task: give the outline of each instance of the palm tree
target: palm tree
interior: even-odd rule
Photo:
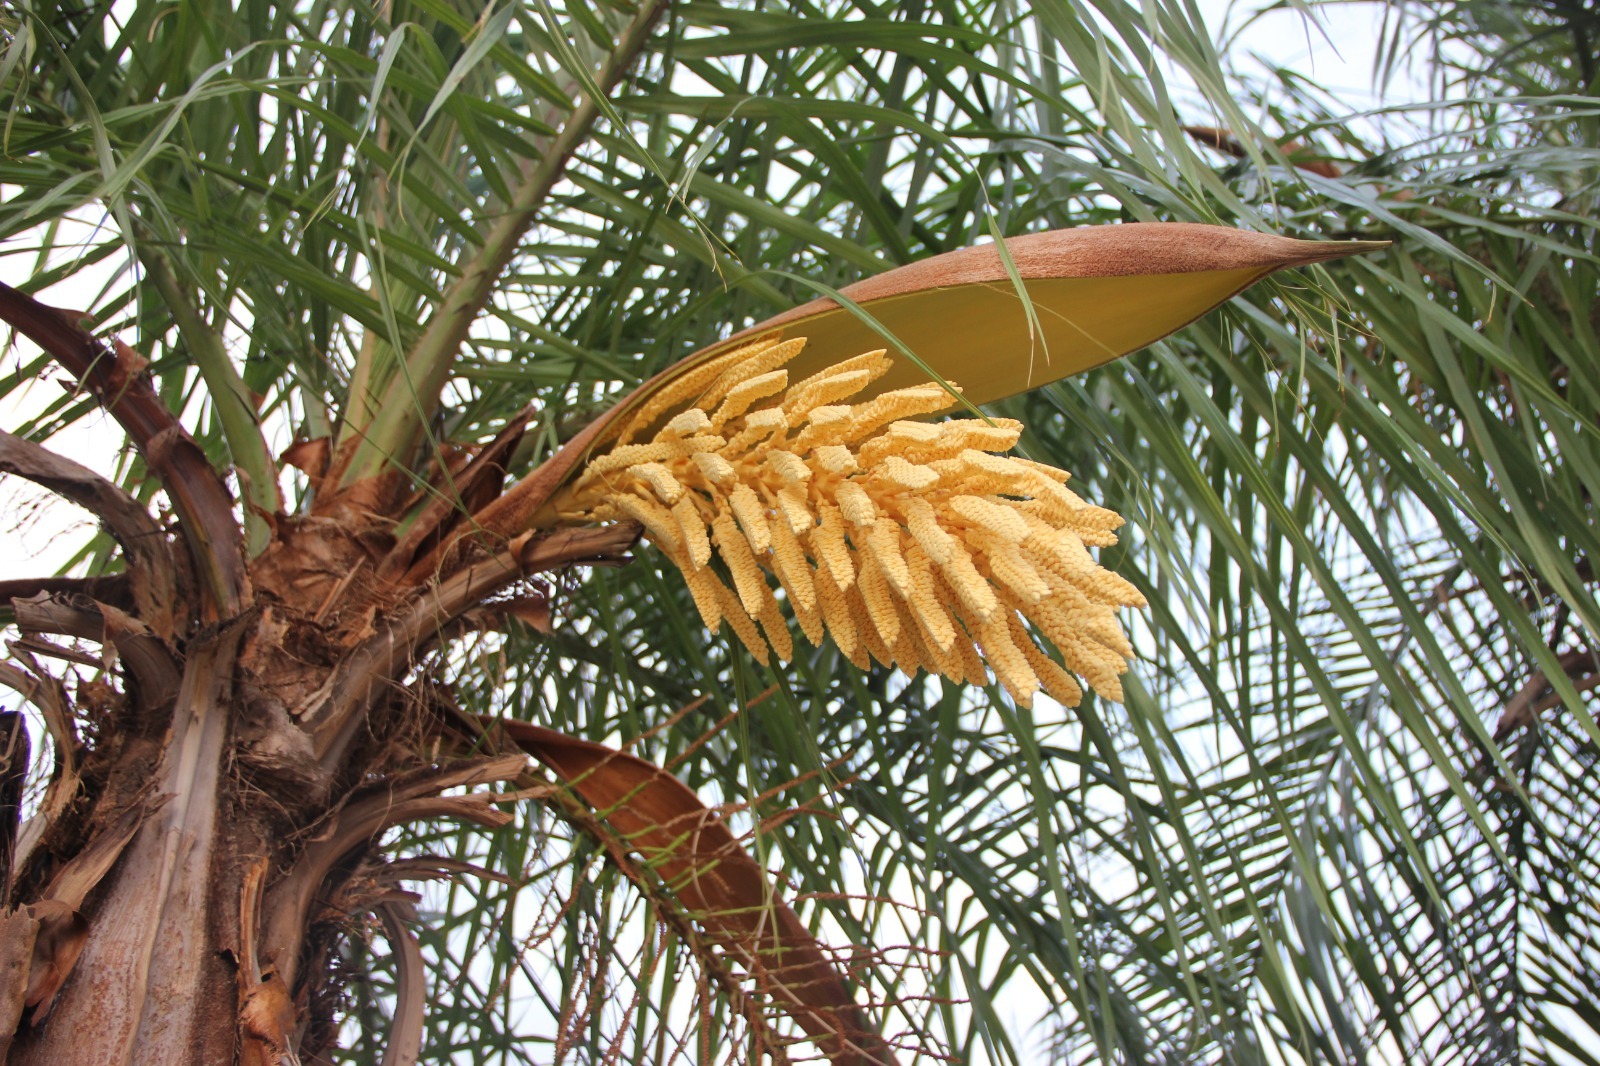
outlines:
[[[1440,101],[1410,112],[1356,117],[1299,75],[1235,70],[1185,4],[567,4],[441,0],[128,4],[7,5],[0,315],[23,336],[5,392],[44,376],[68,386],[0,440],[0,465],[89,509],[102,527],[63,572],[0,587],[17,635],[0,677],[30,708],[1,715],[0,1059],[30,1062],[338,1062],[771,1059],[1157,1062],[1600,1061],[1597,747],[1594,487],[1600,478],[1593,15],[1583,4],[1468,1],[1392,10],[1386,56],[1430,62]],[[1169,339],[1105,367],[985,407],[1024,426],[1020,453],[1072,471],[1082,495],[1129,518],[1098,559],[1148,605],[1122,615],[1139,656],[1115,703],[1091,693],[1075,706],[876,663],[830,638],[779,663],[737,609],[717,632],[671,555],[571,495],[560,522],[529,515],[612,447],[616,403],[665,367],[809,299],[982,240],[1074,226],[1153,221],[1217,224],[1311,240],[1392,240],[1388,250],[1277,276]],[[103,411],[130,445],[68,462],[48,445]],[[1137,317],[1170,314],[1174,289],[1140,287]]]

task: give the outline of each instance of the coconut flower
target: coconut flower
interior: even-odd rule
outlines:
[[[792,658],[792,642],[780,595],[813,645],[829,637],[859,668],[876,662],[986,685],[986,662],[1014,699],[1027,706],[1039,689],[1070,706],[1083,696],[1069,669],[1107,698],[1121,699],[1120,675],[1134,654],[1114,612],[1145,603],[1132,584],[1095,564],[1087,548],[1112,544],[1122,517],[1083,500],[1066,487],[1067,472],[1009,455],[1023,428],[1014,420],[957,419],[919,421],[953,406],[951,391],[933,382],[858,398],[895,365],[883,349],[860,354],[792,383],[785,366],[806,348],[805,338],[781,339],[775,331],[700,365],[651,397],[624,426],[617,447],[594,459],[554,503],[566,521],[634,519],[683,574],[705,625],[714,632],[724,620],[758,661]]]
[[[706,627],[715,632],[724,620],[759,662],[794,654],[784,605],[813,645],[829,637],[858,668],[876,662],[978,685],[995,678],[1024,707],[1039,690],[1072,707],[1084,694],[1077,677],[1106,699],[1121,700],[1121,679],[1135,654],[1116,612],[1146,602],[1130,581],[1099,566],[1089,549],[1114,545],[1122,517],[1071,492],[1068,472],[1010,454],[1024,428],[1015,420],[966,417],[928,421],[955,406],[959,383],[929,379],[971,370],[983,382],[971,400],[985,403],[1103,363],[1171,332],[1275,269],[1348,255],[1370,245],[1304,242],[1198,225],[1136,225],[1053,232],[1008,241],[1009,265],[991,246],[964,250],[870,279],[846,292],[899,335],[911,333],[922,359],[892,358],[885,348],[851,354],[865,330],[859,317],[825,300],[772,320],[775,326],[686,360],[620,405],[600,451],[550,500],[548,515],[563,523],[632,519],[682,573]],[[1014,282],[1026,282],[1031,313],[1024,314]],[[784,326],[813,335],[784,338]]]

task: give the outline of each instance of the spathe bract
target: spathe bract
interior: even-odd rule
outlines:
[[[999,253],[991,243],[942,254],[853,283],[840,293],[879,323],[941,379],[961,384],[968,403],[988,403],[1098,367],[1171,334],[1272,273],[1382,249],[1387,242],[1317,242],[1194,223],[1132,223],[1048,231],[1007,239],[1007,249],[1032,303],[1040,332],[1032,335],[1026,309]],[[826,297],[782,313],[694,353],[653,376],[589,426],[522,483],[475,516],[475,529],[490,536],[511,537],[530,527],[547,499],[575,474],[584,460],[614,442],[630,416],[678,379],[757,336],[776,330],[810,340],[791,368],[796,379],[861,352],[890,345],[883,335],[851,310]],[[881,391],[929,380],[913,360],[901,358],[891,373],[872,386]],[[419,573],[437,561],[419,563]]]
[[[1039,332],[1031,336],[1029,315],[994,244],[978,245],[935,256],[852,284],[840,291],[944,380],[960,383],[969,402],[981,404],[1003,399],[1105,364],[1166,337],[1276,271],[1325,262],[1385,247],[1385,242],[1313,242],[1217,226],[1187,223],[1133,223],[1055,230],[1012,238],[1004,242],[1035,311]],[[770,330],[809,339],[805,352],[787,365],[794,381],[863,351],[895,346],[859,315],[828,297],[777,315],[687,357],[637,389],[616,412],[624,416],[680,376]],[[895,368],[860,397],[923,383],[929,376],[910,359],[898,359]]]

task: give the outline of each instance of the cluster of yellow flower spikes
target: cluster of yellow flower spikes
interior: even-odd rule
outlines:
[[[773,576],[808,639],[819,646],[825,634],[860,668],[872,658],[913,675],[919,668],[959,681],[986,684],[985,661],[1015,700],[1028,706],[1039,689],[1067,705],[1076,705],[1083,694],[1070,669],[1106,698],[1121,699],[1121,676],[1134,653],[1114,614],[1119,607],[1145,604],[1130,583],[1097,565],[1085,547],[1114,544],[1120,515],[1086,503],[1064,487],[1066,472],[1003,453],[1016,443],[1022,427],[1014,420],[915,421],[952,406],[950,392],[936,384],[890,391],[856,404],[846,402],[888,371],[892,361],[881,351],[860,355],[791,385],[783,367],[806,343],[770,335],[672,379],[633,413],[613,450],[597,457],[554,503],[569,521],[634,518],[683,573],[706,626],[714,632],[725,618],[757,659],[767,662],[767,641],[784,661],[792,657],[791,635],[768,575]],[[1060,664],[1036,643],[1040,634],[1060,653]],[[634,442],[685,403],[647,442]],[[712,563],[715,554],[731,579],[731,590]]]

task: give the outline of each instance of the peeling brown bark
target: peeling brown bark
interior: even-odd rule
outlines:
[[[189,655],[172,712],[171,737],[156,788],[169,799],[154,816],[146,820],[102,890],[94,910],[92,932],[54,1010],[57,1023],[26,1031],[12,1050],[10,1062],[21,1064],[74,1062],[92,1066],[144,1063],[230,1062],[234,1056],[233,976],[218,953],[216,935],[236,909],[217,849],[229,724],[228,702],[239,629],[234,627],[211,635]],[[92,1018],[97,1025],[61,1024],[61,1020]]]

